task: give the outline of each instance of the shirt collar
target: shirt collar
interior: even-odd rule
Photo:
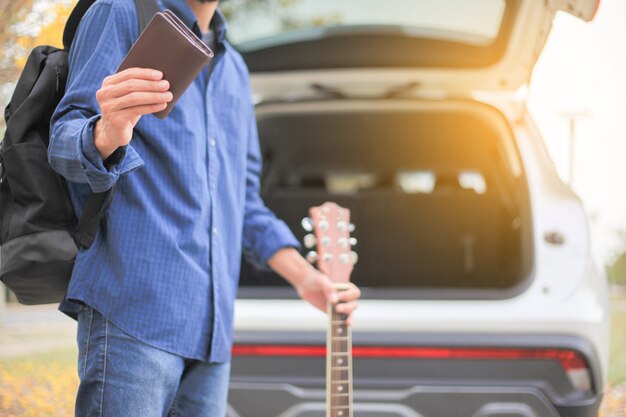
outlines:
[[[225,41],[228,25],[226,20],[221,10],[217,8],[211,22],[211,26],[215,32],[216,40],[221,43]]]
[[[172,11],[192,30],[199,36],[200,34],[197,24],[197,17],[191,8],[187,3],[186,0],[162,0],[164,7]],[[217,8],[213,17],[210,23],[210,28],[214,30],[216,42],[222,43],[225,40],[227,28],[227,22],[221,10]]]

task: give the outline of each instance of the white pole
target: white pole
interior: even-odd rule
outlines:
[[[570,138],[569,143],[569,174],[568,179],[570,187],[573,188],[574,176],[574,169],[575,153],[574,151],[575,147],[575,143],[576,135],[575,137],[577,117],[576,115],[569,115],[569,134]]]
[[[573,190],[574,177],[575,169],[575,147],[576,133],[577,123],[581,118],[590,116],[590,112],[586,110],[582,109],[583,110],[575,110],[561,111],[560,114],[567,118],[569,127],[569,164],[568,168],[569,172],[568,179],[568,183]]]

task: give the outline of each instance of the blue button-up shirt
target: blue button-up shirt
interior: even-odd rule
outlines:
[[[213,362],[230,360],[234,301],[236,295],[242,250],[257,266],[268,267],[266,262],[279,248],[300,246],[286,224],[266,208],[259,196],[260,152],[248,71],[241,57],[225,39],[226,24],[219,10],[212,21],[217,43],[212,68],[205,68],[183,94],[167,118],[162,120],[151,114],[141,117],[134,129],[131,143],[119,148],[104,162],[94,143],[94,124],[102,116],[95,95],[105,77],[114,73],[138,35],[137,14],[133,0],[97,0],[82,19],[69,54],[69,75],[65,94],[52,117],[48,160],[54,169],[66,178],[73,206],[80,217],[88,195],[115,187],[112,202],[101,222],[95,241],[89,249],[81,249],[77,256],[67,294],[59,309],[74,318],[83,303],[92,306],[123,330],[148,344],[185,357]],[[172,10],[198,35],[197,17],[184,0],[162,0],[160,7]]]

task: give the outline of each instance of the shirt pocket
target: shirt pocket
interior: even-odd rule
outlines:
[[[251,128],[250,123],[250,106],[243,97],[234,94],[230,92],[216,93],[217,100],[214,101],[214,112],[218,129],[219,135],[216,139],[218,146],[222,146],[226,151],[228,155],[238,161],[246,155],[248,136]]]

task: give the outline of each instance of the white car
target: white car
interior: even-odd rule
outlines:
[[[303,0],[291,2],[259,2],[241,10],[242,0],[230,0],[229,34],[250,68],[263,156],[262,195],[267,205],[302,237],[301,221],[310,208],[331,200],[351,210],[359,258],[351,278],[364,291],[353,325],[354,414],[361,417],[596,417],[608,375],[609,303],[607,285],[592,261],[588,225],[580,199],[559,178],[521,95],[548,35],[556,12],[561,10],[591,21],[598,6],[597,0],[333,0]],[[320,417],[326,415],[325,364],[326,316],[300,300],[283,279],[243,262],[235,317],[235,343],[229,399],[229,417]]]

